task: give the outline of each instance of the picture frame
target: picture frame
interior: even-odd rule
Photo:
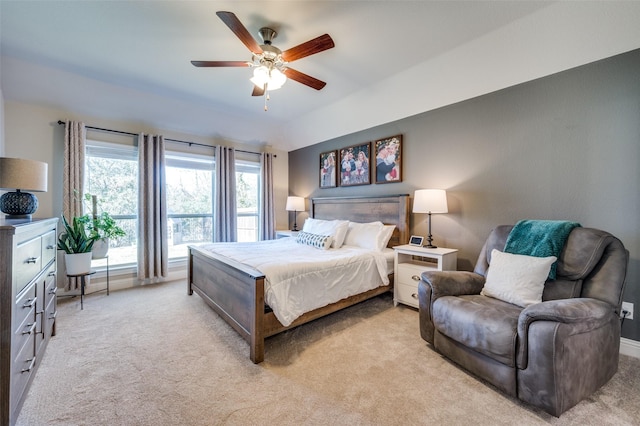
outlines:
[[[422,247],[423,245],[424,237],[415,235],[410,236],[409,245],[413,246],[417,246]]]
[[[396,135],[374,141],[373,146],[375,157],[375,184],[402,182],[402,158],[403,154],[402,135]]]
[[[367,142],[362,144],[354,145],[343,148],[339,150],[339,166],[340,170],[339,177],[340,186],[346,186],[367,185],[371,183],[371,172],[370,155],[371,143]]]
[[[319,180],[320,178],[319,187],[322,188],[332,188],[337,187],[337,183],[338,169],[336,166],[337,150],[325,152],[320,154],[319,171]]]

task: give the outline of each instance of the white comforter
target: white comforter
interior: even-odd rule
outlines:
[[[383,253],[352,246],[343,246],[339,249],[323,250],[297,243],[293,237],[249,243],[216,243],[200,246],[201,249],[208,250],[235,260],[256,269],[265,275],[265,301],[272,309],[277,319],[286,327],[302,314],[345,298],[389,283],[387,272],[387,262]]]

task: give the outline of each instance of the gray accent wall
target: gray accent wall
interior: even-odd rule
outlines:
[[[472,270],[483,243],[492,228],[500,224],[512,224],[521,219],[574,220],[585,226],[603,229],[620,238],[631,254],[624,300],[635,304],[634,320],[623,322],[623,337],[640,341],[640,101],[640,49],[452,105],[327,141],[289,153],[289,194],[308,198],[332,196],[372,195],[412,193],[415,189],[438,188],[447,189],[449,214],[432,215],[432,230],[435,245],[459,249],[458,270]],[[319,189],[319,155],[323,152],[375,140],[397,134],[403,134],[403,181],[399,183],[377,184]],[[426,214],[411,214],[411,233],[427,236]],[[307,215],[302,212],[298,218],[299,226]],[[394,105],[379,105],[380,108],[394,108]]]

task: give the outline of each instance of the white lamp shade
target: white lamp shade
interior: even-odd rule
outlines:
[[[447,213],[448,211],[446,191],[441,189],[424,189],[420,190],[416,190],[414,194],[413,213]]]
[[[304,211],[305,209],[305,200],[303,197],[289,196],[287,197],[286,210],[289,211]]]
[[[0,157],[0,189],[7,190],[15,190],[39,192],[46,192],[48,188],[48,164],[43,162],[32,160],[14,158]]]
[[[266,83],[267,85],[267,90],[276,90],[282,87],[282,85],[286,82],[287,78],[284,73],[279,70],[275,68],[269,70],[266,66],[261,66],[254,69],[253,77],[250,80],[253,84],[262,89]]]

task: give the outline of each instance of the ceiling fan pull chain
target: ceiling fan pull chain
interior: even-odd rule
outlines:
[[[269,100],[268,83],[265,83],[264,86],[264,111],[268,111],[267,102]]]

